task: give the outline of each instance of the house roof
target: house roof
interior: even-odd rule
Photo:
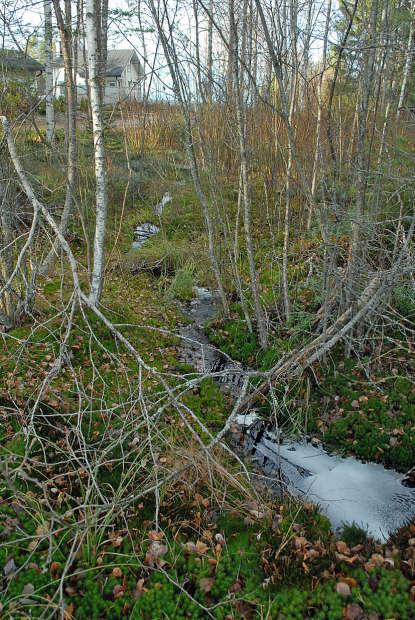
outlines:
[[[131,58],[133,63],[139,65],[139,61],[134,49],[130,48],[131,49],[124,49],[108,50],[107,55],[106,77],[121,77],[123,71],[129,62]],[[54,61],[55,67],[63,67],[63,61],[62,57],[57,57]],[[85,75],[85,70],[83,60],[80,64],[80,69],[79,71],[81,75]]]
[[[107,66],[106,77],[121,77],[123,71],[129,62],[132,56],[134,56],[133,62],[139,64],[137,56],[133,49],[124,49],[120,50],[108,50],[107,62]]]
[[[0,49],[0,68],[38,72],[43,70],[44,66],[40,63],[20,50]]]

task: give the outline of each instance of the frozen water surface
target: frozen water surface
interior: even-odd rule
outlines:
[[[415,489],[403,485],[404,475],[375,463],[365,463],[353,457],[344,457],[327,453],[324,449],[305,442],[285,442],[279,443],[266,431],[262,433],[257,431],[251,437],[251,451],[261,467],[269,474],[274,471],[279,473],[287,488],[293,494],[318,504],[336,530],[345,523],[356,523],[364,528],[379,541],[384,541],[397,529],[415,516]],[[245,427],[256,423],[253,416],[245,416]],[[243,419],[237,422],[244,424]]]
[[[151,237],[159,232],[159,227],[149,222],[136,226],[134,230],[134,240],[132,244],[132,249],[140,249],[145,242]]]

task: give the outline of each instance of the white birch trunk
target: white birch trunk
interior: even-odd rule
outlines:
[[[94,9],[94,0],[87,0],[85,5],[86,11],[85,25],[87,45],[88,78],[90,97],[90,102],[93,130],[94,154],[96,189],[96,217],[94,243],[93,267],[91,280],[90,301],[97,306],[102,291],[103,281],[107,211],[107,187],[103,124],[102,119],[102,113],[100,79],[100,65],[98,31]]]

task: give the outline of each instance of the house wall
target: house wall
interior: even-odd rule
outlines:
[[[141,100],[141,85],[140,80],[139,65],[129,62],[125,68],[120,78],[110,77],[106,78],[105,82],[104,105],[112,105],[123,99],[132,99]],[[65,73],[63,67],[55,67],[53,70],[53,76],[55,88],[55,98],[65,97]],[[87,87],[85,78],[77,74],[77,91],[78,101],[87,97]]]
[[[125,68],[120,78],[106,78],[105,88],[104,103],[108,105],[117,103],[120,99],[141,100],[141,92],[140,75],[135,64],[130,62]]]
[[[65,72],[63,67],[53,67],[53,74],[54,88],[55,98],[64,97],[66,96]],[[77,74],[77,95],[79,99],[87,96],[87,89],[86,82],[85,78]]]

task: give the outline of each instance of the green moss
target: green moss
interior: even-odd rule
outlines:
[[[184,402],[203,423],[212,431],[219,430],[227,418],[229,407],[223,394],[216,383],[210,379],[204,379],[192,392],[185,395]]]
[[[412,382],[404,377],[392,377],[381,382],[382,391],[373,388],[352,360],[349,360],[341,371],[335,370],[327,373],[318,390],[314,393],[309,413],[310,429],[314,432],[322,431],[325,442],[337,449],[348,451],[365,460],[377,461],[405,471],[411,467],[415,459],[415,390]]]

